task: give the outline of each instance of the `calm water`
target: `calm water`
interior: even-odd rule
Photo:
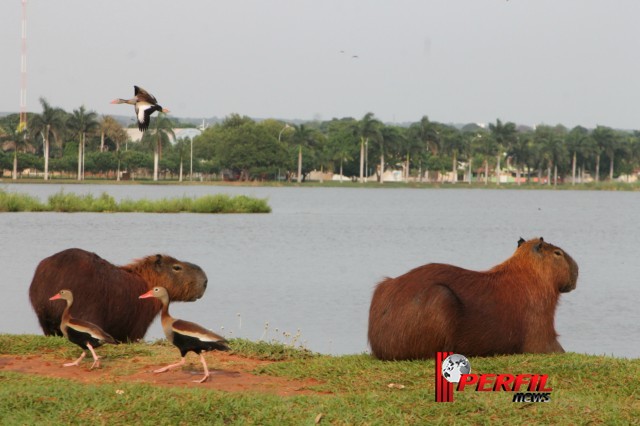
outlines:
[[[638,250],[639,240],[637,213],[640,209],[640,194],[627,192],[389,189],[138,186],[4,185],[5,190],[31,193],[43,199],[63,188],[68,192],[100,194],[105,191],[117,198],[153,198],[220,193],[268,198],[274,213],[261,215],[0,213],[2,252],[0,259],[0,333],[41,333],[28,300],[28,287],[38,261],[69,246],[87,249],[118,265],[159,251],[200,265],[210,278],[206,296],[194,303],[173,303],[171,314],[203,324],[229,337],[290,341],[283,333],[302,335],[297,341],[316,351],[337,354],[368,352],[366,337],[368,309],[373,286],[385,276],[396,276],[428,262],[445,262],[472,269],[488,269],[511,255],[520,236],[526,239],[540,236],[568,251],[581,267],[577,290],[562,296],[555,320],[561,343],[569,351],[625,357],[640,357],[640,298]],[[151,339],[163,337],[159,321],[154,322],[146,337]]]

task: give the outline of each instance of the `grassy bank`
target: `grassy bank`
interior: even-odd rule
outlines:
[[[132,212],[155,213],[178,213],[182,212],[197,213],[268,213],[272,210],[264,199],[258,199],[246,196],[231,196],[223,194],[210,195],[194,198],[185,196],[176,198],[164,198],[157,200],[142,199],[138,200],[124,199],[118,202],[106,192],[96,197],[91,194],[81,195],[61,191],[48,197],[47,203],[41,202],[38,198],[25,194],[10,192],[0,189],[0,212]]]
[[[256,343],[235,339],[230,343],[236,355],[281,360],[257,367],[253,374],[298,379],[316,378],[317,383],[307,387],[311,394],[282,397],[266,392],[228,392],[204,389],[196,384],[172,387],[106,380],[93,384],[80,381],[45,377],[0,369],[0,416],[5,424],[233,424],[290,425],[313,424],[318,417],[321,424],[636,424],[640,416],[640,361],[574,354],[505,356],[489,358],[470,358],[473,373],[540,373],[549,375],[549,384],[553,389],[550,402],[537,404],[513,403],[511,392],[456,392],[454,403],[434,403],[434,361],[380,362],[365,354],[335,357],[313,354],[278,344]],[[15,357],[36,357],[43,362],[56,363],[76,357],[79,350],[64,339],[19,335],[0,335],[0,361],[9,354]],[[164,343],[138,344],[101,347],[99,353],[104,357],[102,370],[124,375],[141,362],[160,363],[177,358],[177,350]],[[189,354],[190,369],[200,369],[197,358]],[[83,374],[98,374],[85,365]]]

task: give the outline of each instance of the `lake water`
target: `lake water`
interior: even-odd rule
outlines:
[[[174,316],[195,321],[226,336],[290,342],[297,333],[297,342],[317,352],[336,354],[368,352],[366,335],[369,302],[374,285],[386,276],[396,276],[424,263],[443,262],[481,271],[506,260],[515,250],[519,238],[542,237],[567,251],[579,263],[580,275],[576,291],[562,295],[556,315],[556,327],[566,351],[622,357],[640,357],[640,284],[638,213],[640,209],[640,194],[630,192],[433,189],[399,189],[121,185],[3,185],[4,190],[34,194],[43,200],[61,189],[79,194],[107,192],[116,198],[155,198],[222,193],[266,198],[274,211],[270,214],[232,215],[174,214],[0,213],[2,252],[0,259],[0,333],[41,333],[28,299],[28,288],[38,261],[68,247],[81,247],[119,265],[150,254],[163,253],[201,265],[210,279],[205,297],[193,303],[173,303],[170,310]],[[147,334],[148,339],[164,337],[157,319]]]

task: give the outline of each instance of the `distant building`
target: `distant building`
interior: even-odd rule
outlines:
[[[173,129],[176,139],[180,139],[185,137],[191,139],[189,138],[194,138],[202,133],[201,129],[195,128],[177,128]],[[127,134],[132,142],[139,142],[142,138],[143,133],[136,128],[124,128]],[[171,140],[172,145],[177,141]]]

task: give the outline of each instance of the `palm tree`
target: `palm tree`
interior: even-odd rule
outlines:
[[[159,160],[161,156],[163,142],[169,143],[170,137],[175,141],[175,134],[173,130],[173,124],[166,114],[160,112],[154,121],[154,125],[151,130],[151,135],[155,136],[156,142],[154,146],[154,165],[153,180],[158,181],[158,176]]]
[[[342,183],[344,174],[343,171],[343,165],[345,161],[349,161],[353,159],[352,155],[355,148],[354,141],[357,141],[358,135],[358,128],[356,122],[345,122],[336,120],[331,122],[329,125],[328,134],[328,143],[331,154],[331,159],[340,161],[339,171],[340,177],[340,183]]]
[[[610,175],[612,178],[613,160],[616,142],[616,136],[613,129],[605,126],[598,126],[592,131],[592,136],[596,144],[596,174],[595,178],[597,183],[599,181],[600,165],[600,157],[602,152],[611,153],[610,158],[611,164],[610,169]]]
[[[572,185],[575,185],[576,181],[576,177],[577,161],[578,154],[583,152],[587,144],[589,137],[589,130],[581,126],[575,126],[569,133],[567,137],[567,147],[571,154],[572,158]]]
[[[500,184],[500,162],[504,149],[508,151],[515,142],[517,137],[517,129],[515,123],[509,122],[503,124],[500,119],[497,119],[495,125],[491,123],[489,125],[490,132],[496,143],[497,158],[496,169],[496,183]]]
[[[466,126],[461,129],[462,139],[462,144],[460,152],[467,158],[468,164],[467,184],[471,184],[473,175],[473,160],[477,150],[480,145],[483,138],[488,138],[488,132],[484,129],[478,126]]]
[[[557,186],[558,172],[558,164],[566,160],[567,152],[567,148],[565,142],[566,130],[563,126],[559,125],[555,127],[545,126],[538,126],[535,131],[535,135],[536,141],[541,148],[541,153],[542,159],[548,164],[548,180],[547,184],[551,185],[551,171],[553,170],[554,177],[553,178],[554,186]]]
[[[411,125],[409,129],[409,137],[416,140],[428,151],[433,155],[437,155],[441,144],[440,136],[435,123],[430,122],[427,116],[423,116],[420,121]],[[422,172],[420,172],[421,176],[422,179]],[[428,169],[427,171],[427,178],[428,176]]]
[[[117,149],[118,144],[124,142],[128,137],[126,132],[117,120],[110,116],[103,115],[99,121],[100,143],[100,152],[103,152],[109,148],[105,146],[105,140],[109,139],[116,144]]]
[[[176,145],[175,147],[178,152],[179,156],[179,182],[183,182],[183,165],[184,155],[190,140],[188,137],[182,137],[176,141]]]
[[[98,128],[99,124],[97,120],[97,114],[92,111],[86,111],[86,110],[83,104],[79,109],[74,109],[67,121],[67,125],[78,138],[79,142],[78,149],[78,180],[84,180],[84,163],[85,153],[84,148],[85,146],[86,134],[92,132]]]
[[[365,165],[365,158],[366,154],[365,150],[368,145],[369,139],[376,138],[379,136],[379,129],[382,123],[378,120],[374,118],[374,114],[372,112],[368,112],[358,123],[358,135],[360,139],[360,174],[359,178],[360,182],[365,182],[366,178],[363,173]]]
[[[44,142],[44,180],[49,180],[49,175],[48,168],[50,145],[50,140],[51,136],[57,144],[58,140],[58,133],[64,129],[66,114],[61,108],[55,108],[50,106],[46,99],[40,98],[40,102],[43,108],[43,112],[34,116],[31,122],[30,132],[34,135],[41,135]]]
[[[4,120],[4,125],[0,129],[0,142],[2,142],[3,147],[12,146],[14,151],[13,160],[12,180],[17,180],[18,161],[18,157],[17,155],[20,150],[25,151],[29,148],[31,148],[25,126],[19,122],[19,114],[13,114],[8,116]]]
[[[14,177],[17,170],[17,146],[16,141],[18,138],[17,132],[17,128],[12,130],[10,125],[0,125],[0,148],[3,149],[5,148],[5,143],[13,145],[14,149]]]
[[[317,132],[313,129],[303,124],[292,126],[294,131],[292,138],[292,144],[298,147],[297,182],[301,183],[303,178],[302,169],[302,153],[303,147],[308,148],[315,146],[319,143],[319,138]]]
[[[483,163],[484,167],[484,182],[486,186],[488,184],[489,176],[489,159],[495,157],[498,151],[498,146],[495,140],[491,135],[487,134],[483,134],[473,140],[475,146],[474,151],[478,153],[482,158]]]
[[[120,149],[120,145],[128,140],[129,137],[127,133],[117,121],[112,116],[103,116],[100,122],[101,141],[100,150],[102,153],[105,149],[105,138],[109,139],[115,144],[116,154],[118,161],[116,176],[116,180],[120,181],[120,164],[121,160]]]
[[[532,138],[531,132],[521,132],[515,139],[515,141],[511,144],[507,154],[516,168],[516,177],[517,185],[521,185],[521,175],[525,167],[527,167],[527,183],[530,178],[529,162],[530,163],[532,156],[531,142]]]
[[[394,126],[382,126],[380,130],[379,142],[380,146],[380,166],[379,183],[384,184],[385,156],[385,151],[390,152],[395,151],[402,142],[403,136],[399,128]]]
[[[458,175],[458,155],[465,149],[465,142],[462,133],[454,127],[444,126],[441,130],[443,134],[441,138],[442,150],[446,153],[451,155],[452,159],[452,183],[456,184]]]
[[[472,183],[472,166],[473,156],[475,145],[475,139],[480,137],[480,135],[476,133],[466,131],[462,131],[462,146],[461,153],[467,158],[468,166],[468,172],[467,183],[470,184]]]
[[[422,151],[422,143],[414,137],[413,138],[409,131],[405,131],[401,140],[401,145],[399,148],[401,156],[404,156],[403,166],[404,172],[404,178],[405,182],[408,182],[410,177],[410,170],[411,160],[415,161],[414,157]]]
[[[634,130],[631,134],[629,140],[629,162],[631,166],[631,170],[627,173],[627,177],[640,166],[640,131]]]

